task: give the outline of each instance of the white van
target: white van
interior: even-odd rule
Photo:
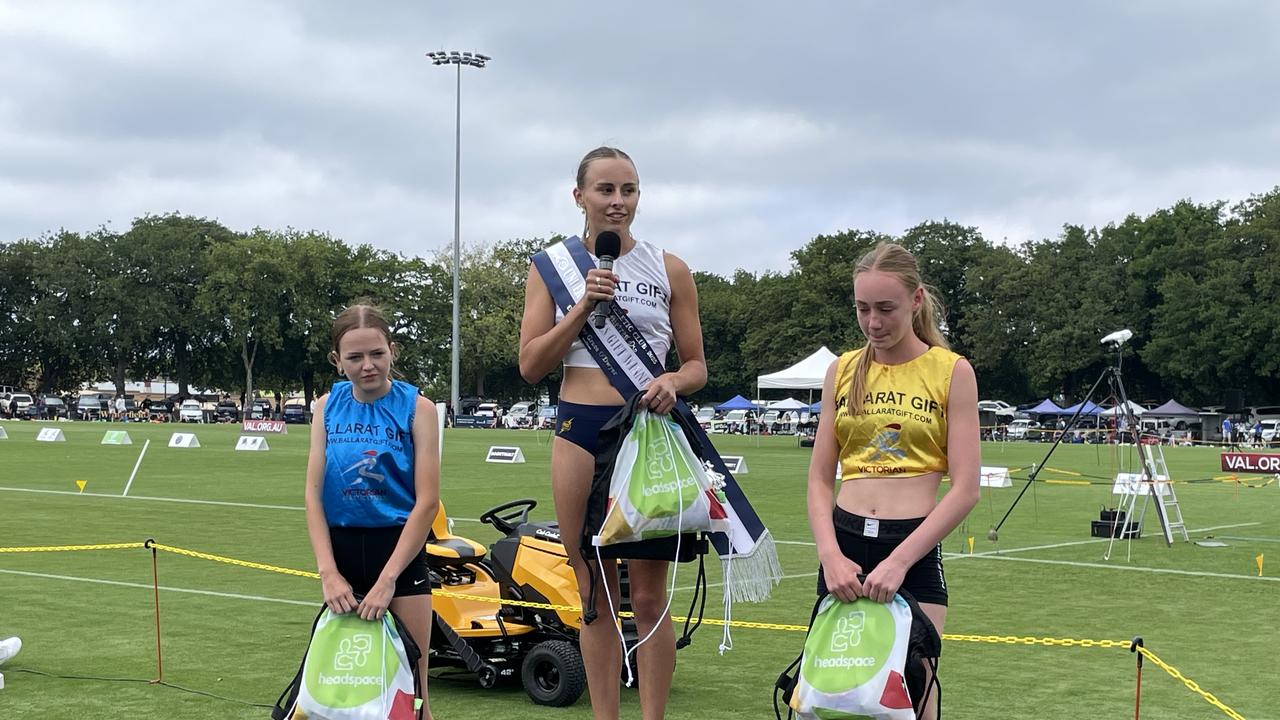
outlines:
[[[504,418],[504,423],[507,428],[519,428],[532,427],[533,417],[537,407],[536,403],[525,401],[513,404]]]

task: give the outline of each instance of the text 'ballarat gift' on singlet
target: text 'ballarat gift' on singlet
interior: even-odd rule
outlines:
[[[614,261],[613,272],[620,278],[615,293],[615,301],[641,333],[663,365],[672,342],[672,329],[670,319],[670,301],[671,289],[666,270],[664,254],[661,248],[637,239],[633,248]],[[563,365],[570,367],[598,367],[597,363],[580,339],[574,339]],[[557,305],[556,323],[563,319],[563,313]]]
[[[835,376],[836,414],[835,432],[839,448],[842,478],[913,476],[947,469],[947,404],[953,371],[960,356],[944,348],[935,346],[913,360],[897,365],[885,365],[872,361],[867,372],[862,408],[857,415],[850,415],[848,399],[852,375],[862,349],[845,353],[839,359]]]
[[[368,404],[354,399],[351,382],[339,382],[334,385],[323,409],[326,438],[326,456],[323,503],[327,524],[332,527],[389,527],[404,524],[415,503],[412,429],[418,394],[417,388],[407,383],[396,380],[387,394]]]

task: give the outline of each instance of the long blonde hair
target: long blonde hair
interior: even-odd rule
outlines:
[[[923,301],[919,309],[913,314],[912,329],[917,338],[929,345],[950,349],[950,345],[939,328],[937,320],[945,314],[943,307],[932,289],[922,281],[917,260],[911,253],[900,245],[882,242],[863,256],[856,265],[853,275],[854,280],[862,273],[876,271],[895,276],[912,295],[919,287],[923,292]],[[861,410],[866,388],[866,377],[873,359],[873,349],[868,342],[859,356],[850,380],[849,393],[847,400],[847,411],[851,416]]]

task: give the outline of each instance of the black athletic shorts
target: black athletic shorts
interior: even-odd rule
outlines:
[[[876,537],[866,537],[866,518],[846,511],[837,506],[832,514],[837,541],[842,553],[861,567],[863,573],[869,573],[881,562],[913,531],[923,522],[923,518],[896,520],[879,519]],[[919,602],[947,606],[948,594],[942,563],[942,550],[939,544],[907,570],[901,587],[905,589]],[[819,596],[826,595],[827,589],[822,569],[819,565],[817,592]]]
[[[330,538],[338,571],[351,586],[355,594],[364,595],[373,587],[394,551],[404,526],[375,528],[330,527]],[[397,578],[394,596],[398,597],[431,594],[431,587],[427,557],[424,547],[419,551]]]

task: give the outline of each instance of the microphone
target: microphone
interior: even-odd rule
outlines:
[[[621,239],[617,233],[610,231],[603,231],[596,236],[595,246],[599,269],[608,271],[612,271],[614,263],[621,250]],[[601,301],[596,304],[591,313],[590,318],[593,327],[600,329],[604,327],[610,308],[610,301]]]

